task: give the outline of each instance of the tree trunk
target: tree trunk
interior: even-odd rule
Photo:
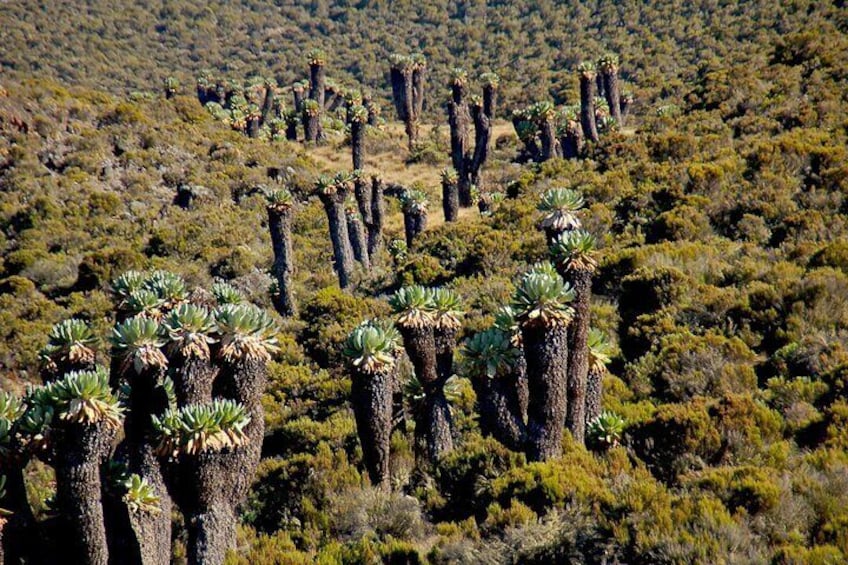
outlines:
[[[629,115],[632,104],[632,98],[625,96],[621,97],[620,106],[621,122],[621,126],[624,125]]]
[[[301,111],[304,99],[304,92],[303,88],[297,87],[292,89],[293,96],[294,102],[294,110],[297,112]]]
[[[261,125],[266,125],[271,118],[275,102],[274,88],[267,84],[264,99],[261,108]]]
[[[463,207],[469,207],[472,203],[470,174],[468,170],[470,163],[468,144],[469,140],[469,125],[471,120],[467,104],[463,101],[464,92],[460,86],[453,86],[453,99],[448,102],[448,116],[449,120],[452,164],[458,175],[458,184],[459,204]]]
[[[290,141],[296,141],[298,136],[297,129],[297,120],[292,117],[286,119],[286,139]]]
[[[427,216],[426,212],[420,211],[404,211],[404,223],[406,243],[408,247],[412,247],[415,238],[426,228],[427,220]]]
[[[292,207],[282,210],[272,207],[268,208],[269,227],[274,255],[274,262],[272,266],[272,273],[277,283],[277,294],[271,298],[275,308],[280,315],[286,317],[293,317],[296,313],[296,307],[293,295],[292,282],[294,256],[292,246],[291,228],[293,212]]]
[[[247,118],[247,131],[248,137],[253,138],[258,138],[260,129],[260,118],[256,116]]]
[[[310,64],[310,88],[309,97],[317,102],[318,106],[318,112],[314,119],[316,124],[317,134],[314,140],[309,141],[322,140],[324,137],[320,121],[320,117],[324,110],[325,104],[325,69],[323,64]]]
[[[566,419],[566,425],[577,442],[583,444],[585,440],[585,410],[588,364],[588,352],[587,341],[590,319],[591,274],[585,270],[573,272],[568,279],[575,291],[575,299],[573,306],[575,312],[574,317],[568,328],[568,407]]]
[[[171,555],[171,519],[172,501],[167,489],[159,458],[154,451],[154,446],[150,443],[144,446],[140,466],[136,469],[131,469],[147,481],[160,498],[159,503],[160,513],[130,513],[129,518],[130,526],[134,534],[135,542],[140,560],[143,565],[169,565]]]
[[[39,538],[38,526],[28,501],[24,476],[25,461],[16,461],[14,466],[7,465],[7,461],[0,464],[0,474],[6,475],[6,496],[3,506],[13,513],[6,520],[5,528],[0,525],[0,530],[5,530],[5,542],[0,538],[0,565],[4,562],[2,557],[5,544],[5,555],[8,563],[15,564],[21,562],[38,563],[44,560],[39,558],[43,552]],[[4,519],[0,515],[0,523]]]
[[[65,530],[72,545],[63,549],[69,551],[64,557],[70,562],[91,565],[108,565],[108,550],[103,511],[100,466],[109,452],[115,433],[102,422],[98,424],[75,424],[67,426],[62,435],[62,448],[57,450],[56,473],[57,502],[66,523]]]
[[[561,140],[563,151],[563,156],[567,159],[574,159],[578,158],[582,150],[583,141],[582,136],[582,131],[579,124],[575,122],[573,122],[568,125],[565,136]]]
[[[567,399],[567,338],[568,330],[566,325],[559,324],[548,327],[539,324],[525,325],[521,328],[527,369],[529,398],[528,409],[528,444],[527,455],[529,460],[534,461],[548,460],[560,456],[562,448],[562,436],[566,413]]]
[[[558,150],[558,145],[556,137],[554,124],[552,119],[546,119],[541,123],[540,130],[541,135],[540,135],[542,147],[540,157],[543,162],[557,157],[562,157],[561,149]]]
[[[318,142],[320,135],[320,114],[311,114],[304,109],[302,116],[304,127],[305,141],[310,142]]]
[[[493,378],[483,377],[472,380],[477,397],[479,409],[481,431],[484,435],[493,437],[510,449],[517,451],[524,451],[526,447],[526,425],[521,416],[521,410],[520,401],[517,394],[515,381],[520,376],[516,373]]]
[[[602,409],[603,379],[604,375],[602,371],[589,370],[587,377],[586,397],[585,408],[585,424],[587,428],[590,423],[600,416]]]
[[[604,95],[609,107],[611,115],[619,126],[623,125],[622,120],[620,90],[619,92],[618,70],[613,68],[602,72],[604,87]]]
[[[390,441],[392,429],[392,373],[362,374],[357,372],[353,377],[351,394],[358,434],[362,445],[364,462],[372,484],[386,490],[390,489]]]
[[[353,256],[347,227],[347,223],[343,206],[344,196],[337,194],[333,196],[321,196],[328,219],[330,235],[334,254],[334,267],[338,274],[339,284],[342,289],[350,287],[350,279],[353,268]]]
[[[368,232],[368,247],[369,257],[374,258],[382,243],[382,233],[385,214],[385,205],[383,192],[384,188],[382,181],[378,177],[373,177],[371,185],[371,197],[370,201],[371,217],[371,223],[366,224]]]
[[[425,96],[424,98],[426,83],[427,69],[423,66],[416,66],[413,70],[411,79],[412,85],[413,103],[412,108],[416,125],[416,139],[417,137],[417,124],[423,111]]]
[[[468,173],[470,180],[470,184],[479,186],[480,170],[485,163],[488,157],[491,134],[491,120],[482,107],[474,105],[472,111],[475,129],[475,146],[472,159],[468,168]],[[469,188],[469,199],[470,197],[470,186]]]
[[[347,226],[352,250],[354,257],[363,267],[366,271],[370,271],[371,267],[367,247],[367,238],[364,226],[360,220],[356,211],[348,211],[346,214]]]
[[[445,219],[446,222],[452,222],[457,220],[458,216],[459,203],[458,188],[458,182],[446,179],[442,179],[442,200]]]
[[[597,90],[598,96],[605,96],[606,94],[604,76],[600,73],[595,75],[595,83]]]
[[[208,565],[219,565],[223,564],[228,550],[235,547],[236,526],[237,520],[231,508],[224,505],[191,516],[192,525],[189,529],[188,552],[188,563]]]
[[[581,74],[580,79],[580,99],[581,103],[580,118],[582,129],[585,136],[592,142],[597,142],[599,139],[595,116],[594,106],[595,90],[595,83],[592,78]]]
[[[350,124],[351,130],[351,138],[352,158],[353,170],[362,170],[364,167],[364,138],[365,124],[358,120],[352,120]]]

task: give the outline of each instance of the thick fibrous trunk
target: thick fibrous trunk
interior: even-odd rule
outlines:
[[[606,94],[604,78],[602,74],[597,74],[595,77],[595,82],[597,90],[598,95],[603,97]]]
[[[373,374],[355,373],[352,380],[352,399],[357,429],[363,451],[363,459],[373,485],[388,490],[390,487],[390,472],[389,467],[390,441],[392,429],[392,388],[392,371]]]
[[[530,461],[548,460],[560,456],[562,448],[562,436],[566,413],[567,397],[566,389],[567,379],[567,325],[557,324],[550,326],[539,324],[525,325],[521,327],[527,370],[529,398],[528,409],[528,437],[527,456]]]
[[[292,88],[294,107],[294,111],[301,111],[304,99],[304,89],[299,86]]]
[[[512,120],[515,131],[524,145],[523,154],[520,158],[535,162],[540,161],[540,156],[541,152],[536,141],[535,135],[524,135],[522,138],[522,124],[526,123],[525,119],[519,116],[514,116]]]
[[[4,563],[3,558],[5,544],[5,557],[8,563],[38,563],[40,548],[36,521],[28,501],[24,473],[25,461],[17,461],[7,466],[7,462],[0,463],[0,473],[6,476],[6,496],[3,501],[3,507],[13,513],[6,519],[5,528],[0,524],[4,539],[0,539],[0,564]],[[5,519],[0,515],[0,523]]]
[[[260,116],[252,116],[247,119],[247,133],[250,138],[256,138],[259,136],[260,126]]]
[[[470,178],[470,183],[479,186],[479,176],[481,168],[488,158],[491,133],[491,120],[489,115],[485,112],[483,107],[475,105],[472,110],[475,129],[475,146],[468,173]]]
[[[353,170],[362,170],[364,167],[364,139],[365,123],[359,120],[353,120],[350,122],[351,132],[351,140],[352,158]]]
[[[442,178],[442,200],[445,219],[446,222],[456,221],[458,216],[459,201],[457,180]]]
[[[580,119],[583,132],[587,139],[596,143],[599,139],[596,123],[594,107],[595,89],[595,83],[592,77],[580,74],[580,100],[581,106],[580,115]]]
[[[212,401],[212,387],[219,370],[207,360],[194,357],[187,359],[178,354],[170,363],[174,379],[175,394],[179,406],[194,404],[206,403]]]
[[[543,120],[540,126],[540,136],[542,145],[540,159],[546,161],[556,157],[562,157],[562,151],[556,138],[555,128],[552,119],[548,118]]]
[[[236,515],[227,495],[233,490],[230,484],[232,454],[212,451],[192,456],[184,455],[181,460],[181,466],[185,471],[186,484],[181,488],[186,489],[183,510],[186,514],[186,523],[188,531],[187,558],[189,563],[200,563],[214,565],[222,565],[228,548],[235,547]]]
[[[334,266],[337,272],[340,286],[343,289],[350,287],[350,277],[353,270],[353,255],[350,243],[343,203],[344,195],[337,192],[336,195],[321,197],[328,219],[330,235],[334,254]]]
[[[197,514],[192,517],[193,525],[189,530],[188,563],[201,563],[205,565],[219,565],[223,564],[228,550],[235,545],[236,525],[237,521],[232,509],[225,507],[217,507],[207,512]]]
[[[370,271],[370,260],[367,248],[367,238],[364,226],[360,220],[356,211],[348,211],[346,215],[349,238],[354,257],[363,267],[366,271]]]
[[[275,105],[275,96],[274,89],[271,85],[266,85],[265,95],[263,101],[261,108],[261,125],[267,124],[269,120],[273,117],[272,113]]]
[[[320,136],[320,115],[316,113],[303,110],[302,117],[304,127],[305,141],[310,142],[317,142]]]
[[[411,78],[412,86],[412,99],[413,97],[412,107],[415,123],[416,121],[416,139],[417,137],[417,123],[423,111],[424,101],[424,95],[427,71],[426,67],[421,65],[416,65],[413,70]]]
[[[130,513],[129,522],[134,534],[140,561],[143,565],[166,565],[170,564],[171,548],[171,519],[172,501],[168,493],[160,461],[151,443],[143,446],[138,469],[130,469],[136,472],[147,481],[159,498],[159,513],[150,513],[142,512]]]
[[[600,416],[602,409],[603,379],[603,371],[589,370],[587,377],[585,409],[585,423],[587,427],[593,421]]]
[[[510,449],[517,451],[524,451],[526,444],[526,424],[522,418],[520,402],[515,381],[521,378],[517,373],[493,378],[484,377],[472,381],[477,397],[479,407],[481,432],[485,435],[490,435]]]
[[[571,122],[567,127],[565,135],[561,138],[561,143],[563,151],[563,156],[567,159],[574,159],[578,158],[582,150],[583,141],[582,134],[582,130],[580,126],[577,122]]]
[[[468,170],[470,162],[468,143],[470,117],[468,109],[463,99],[463,91],[461,86],[454,86],[454,97],[448,104],[448,113],[450,130],[451,150],[451,156],[453,167],[456,171],[458,176],[458,184],[459,204],[463,207],[468,207],[472,204],[470,175]]]
[[[371,212],[369,220],[365,222],[368,235],[368,249],[369,257],[374,258],[381,245],[382,239],[382,233],[385,214],[384,189],[382,181],[376,177],[372,177],[370,207]]]
[[[603,95],[607,101],[611,115],[620,127],[622,124],[621,101],[618,78],[618,69],[614,67],[610,68],[606,68],[602,71],[602,75],[604,87],[604,91]]]
[[[292,246],[291,228],[293,212],[291,207],[280,209],[273,207],[268,207],[269,228],[274,255],[274,262],[272,266],[272,273],[277,283],[277,293],[272,298],[274,306],[278,313],[285,317],[291,317],[295,315],[296,311],[292,288],[293,262],[294,257]]]
[[[298,133],[297,132],[297,121],[294,117],[286,118],[286,139],[292,141],[296,141]]]
[[[427,222],[427,215],[426,211],[412,210],[405,211],[404,212],[404,221],[405,235],[407,246],[411,247],[416,237],[426,228]]]
[[[320,122],[320,116],[324,109],[325,105],[325,69],[323,63],[312,63],[310,66],[310,88],[309,97],[317,102],[318,111],[315,119],[317,126],[317,133],[316,140],[324,138]]]
[[[424,391],[424,406],[416,414],[416,436],[426,440],[427,459],[431,465],[436,462],[440,456],[452,450],[453,446],[451,421],[449,407],[444,396],[444,384],[439,377],[434,331],[431,327],[417,328],[401,326],[400,331],[404,340],[404,346]]]
[[[68,426],[63,434],[61,448],[57,450],[56,471],[57,503],[66,522],[67,538],[72,545],[62,549],[68,552],[63,556],[70,562],[91,565],[108,565],[108,550],[103,511],[100,466],[108,453],[115,433],[102,422],[98,424],[75,424]]]
[[[567,383],[568,405],[566,423],[576,442],[583,444],[585,440],[585,408],[588,366],[588,351],[587,342],[590,320],[591,274],[585,270],[571,272],[567,280],[571,283],[575,293],[575,299],[573,303],[574,317],[568,328],[568,370]]]
[[[409,66],[391,69],[391,79],[393,95],[393,100],[399,119],[404,122],[406,133],[408,137],[408,147],[410,151],[414,148],[418,133],[418,116],[415,111],[416,107],[416,93],[413,83],[416,72]],[[418,80],[421,81],[422,95],[423,101],[423,75],[419,74]]]

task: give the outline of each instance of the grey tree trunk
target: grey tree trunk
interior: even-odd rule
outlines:
[[[516,389],[515,379],[520,378],[517,373],[506,376],[491,378],[483,377],[472,381],[477,395],[480,417],[481,432],[485,435],[490,435],[510,449],[517,451],[524,451],[526,447],[526,424],[522,418],[520,402]]]
[[[392,429],[392,373],[365,374],[357,372],[353,375],[351,394],[358,434],[363,451],[363,459],[372,484],[386,490],[390,489],[390,441]]]
[[[530,461],[545,461],[560,456],[562,449],[562,436],[566,413],[567,399],[567,358],[568,354],[567,339],[568,330],[566,325],[559,324],[548,327],[539,324],[529,325],[525,324],[521,329],[527,368],[529,398],[528,407],[528,439],[527,456]]]
[[[404,211],[404,218],[405,238],[408,247],[411,247],[417,236],[426,229],[427,221],[427,214],[423,211]]]
[[[616,121],[619,126],[623,126],[621,107],[621,100],[618,77],[618,70],[614,68],[602,71],[602,75],[604,86],[604,95],[609,107],[611,115]]]
[[[293,209],[289,207],[283,210],[268,206],[269,227],[274,255],[274,262],[272,266],[272,274],[276,280],[278,293],[272,298],[275,308],[280,315],[286,317],[293,317],[296,313],[296,307],[293,295],[292,282],[294,256],[292,246],[291,228],[293,213]]]
[[[458,183],[447,179],[442,179],[442,200],[445,219],[446,222],[452,222],[457,220],[459,206]]]
[[[581,270],[572,272],[567,280],[572,283],[575,293],[575,298],[573,306],[575,312],[574,317],[568,328],[568,407],[566,419],[566,424],[576,441],[581,444],[585,443],[585,426],[586,418],[585,411],[588,364],[588,351],[587,342],[590,318],[591,272]]]
[[[367,238],[364,226],[358,216],[358,211],[346,211],[348,233],[350,238],[350,242],[354,257],[363,267],[366,271],[370,271],[371,267],[367,246]]]
[[[351,134],[352,162],[353,166],[353,170],[362,170],[364,167],[364,133],[366,124],[358,120],[350,120]]]
[[[328,219],[330,235],[334,254],[334,266],[337,272],[340,288],[345,289],[351,285],[350,279],[353,268],[353,257],[343,204],[345,195],[338,194],[331,196],[321,196]]]
[[[374,258],[382,244],[382,234],[385,215],[384,186],[381,180],[373,176],[371,186],[371,197],[370,201],[371,217],[371,221],[366,226],[368,233],[368,247],[369,257]]]
[[[593,421],[600,416],[602,409],[603,379],[603,372],[600,371],[590,370],[587,376],[586,398],[585,407],[585,423],[587,427]]]
[[[314,140],[310,139],[310,141],[319,140],[323,139],[324,137],[320,121],[320,117],[324,110],[325,106],[325,68],[323,64],[310,64],[310,86],[309,97],[317,102],[318,106],[318,114],[314,117],[317,128],[317,134]]]
[[[587,139],[596,143],[599,139],[595,116],[594,104],[595,92],[595,83],[593,78],[580,74],[580,100],[581,106],[580,115],[580,119],[583,132]]]

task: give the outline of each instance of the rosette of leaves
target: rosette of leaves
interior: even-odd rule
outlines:
[[[276,334],[278,330],[276,324],[268,314],[257,307],[247,304],[226,305],[216,310],[215,317],[221,344],[219,355],[228,363],[257,361],[264,362],[270,360],[272,354],[278,351]]]
[[[537,207],[545,215],[539,225],[544,229],[560,232],[581,228],[581,224],[576,213],[585,204],[582,195],[575,190],[563,188],[556,188],[545,191]]]
[[[605,333],[595,328],[590,328],[587,339],[587,345],[589,352],[589,370],[601,374],[606,371],[606,367],[611,361],[613,353],[613,347]]]
[[[142,288],[131,293],[124,303],[124,308],[126,312],[133,316],[142,316],[154,319],[161,319],[165,305],[165,301],[154,291],[147,288]]]
[[[598,122],[598,126],[601,130],[605,132],[616,131],[620,129],[618,123],[614,117],[607,115],[603,115]]]
[[[146,278],[143,272],[131,270],[122,274],[113,281],[111,285],[111,290],[119,300],[119,307],[123,307],[132,293],[142,289],[144,286]]]
[[[383,374],[390,371],[394,366],[399,345],[399,335],[395,329],[369,323],[358,325],[349,335],[344,346],[344,353],[349,359],[351,364],[359,371],[370,374]]]
[[[241,404],[232,400],[218,399],[209,404],[192,404],[176,410],[168,410],[160,417],[152,416],[154,429],[160,434],[159,454],[174,456],[179,454],[194,455],[210,451],[217,451],[242,445],[248,440],[243,431],[250,421],[250,418]]]
[[[55,415],[61,420],[73,423],[92,424],[103,422],[109,427],[116,429],[120,427],[122,420],[122,409],[117,399],[110,388],[108,372],[102,366],[90,371],[74,371],[67,374],[61,379],[45,386],[36,396],[40,404],[51,406]]]
[[[326,196],[332,196],[336,194],[338,188],[334,181],[334,178],[328,175],[320,175],[315,182],[315,188],[319,195]]]
[[[303,103],[303,109],[306,114],[311,117],[315,117],[319,115],[321,110],[319,105],[317,101],[313,99],[306,99]]]
[[[589,423],[587,433],[591,443],[605,449],[617,446],[620,442],[626,426],[626,420],[620,416],[610,411],[603,411],[598,417]]]
[[[594,272],[597,267],[597,261],[594,256],[595,248],[595,238],[587,231],[579,229],[562,232],[553,243],[550,248],[551,255],[554,261],[561,267],[563,272],[579,271]]]
[[[519,359],[520,352],[513,343],[511,334],[494,327],[477,333],[465,342],[463,351],[467,373],[473,378],[484,374],[488,378],[495,378],[506,374],[510,372]]]
[[[461,319],[464,314],[460,297],[453,289],[445,288],[438,288],[431,291],[432,301],[434,309],[434,315],[435,327],[456,330],[461,327]]]
[[[404,212],[418,214],[426,213],[428,204],[428,199],[426,193],[420,190],[408,189],[403,194],[401,198],[401,202]]]
[[[326,62],[326,55],[325,51],[319,48],[313,48],[308,51],[306,55],[307,60],[309,65],[324,65]]]
[[[601,71],[606,72],[614,72],[618,70],[619,60],[617,55],[613,53],[606,53],[600,57],[598,61],[597,66]]]
[[[597,71],[596,67],[594,63],[590,61],[583,61],[578,65],[577,69],[579,73],[583,76],[587,78],[593,79],[596,75]]]
[[[389,57],[390,66],[394,69],[403,69],[411,66],[413,62],[410,56],[398,53],[392,53]]]
[[[574,298],[574,292],[553,269],[549,264],[542,264],[529,272],[522,278],[513,296],[512,306],[516,313],[516,318],[520,324],[540,324],[544,326],[549,326],[569,323],[574,313],[569,304]]]
[[[432,291],[422,286],[416,285],[401,288],[390,298],[389,303],[397,317],[397,323],[402,326],[413,328],[422,328],[427,327],[434,323],[436,314]]]
[[[219,282],[214,284],[213,285],[211,291],[217,302],[221,306],[229,304],[235,305],[244,303],[246,300],[245,296],[237,289],[231,285],[225,282]]]
[[[160,498],[146,479],[137,474],[132,474],[123,484],[126,491],[122,498],[129,511],[134,514],[138,513],[157,514],[161,512],[160,503]]]
[[[174,307],[188,299],[189,293],[184,280],[179,276],[173,273],[166,271],[153,271],[147,278],[144,283],[144,287],[154,293],[162,302],[163,307],[169,309]]]
[[[529,110],[531,119],[538,124],[542,123],[553,118],[556,112],[553,104],[548,101],[541,101],[532,105]]]
[[[367,122],[368,118],[368,111],[364,106],[357,104],[351,106],[349,116],[349,120],[352,122],[362,123],[363,124]]]
[[[480,75],[479,79],[483,86],[498,87],[500,83],[500,79],[499,75],[493,72],[485,72]]]
[[[160,349],[166,342],[160,325],[156,320],[142,316],[136,316],[118,324],[113,330],[110,340],[117,353],[122,359],[121,370],[126,371],[131,364],[136,373],[140,373],[146,369],[165,368],[168,363],[167,359]]]
[[[466,85],[468,82],[468,74],[466,70],[460,67],[453,67],[450,72],[449,84],[453,85],[462,86]]]
[[[94,364],[95,352],[93,348],[97,340],[90,328],[84,321],[77,319],[68,319],[57,324],[51,329],[46,347],[41,351],[40,356],[47,365],[54,368],[60,364],[66,364],[77,366]]]
[[[401,239],[392,239],[389,244],[388,247],[389,252],[392,257],[394,262],[398,264],[405,262],[408,256],[408,247],[405,241]]]
[[[441,182],[449,184],[455,184],[458,180],[458,173],[453,167],[449,167],[442,170],[440,174]]]
[[[215,320],[208,310],[202,307],[191,304],[182,304],[168,315],[163,324],[163,328],[170,338],[169,347],[180,352],[184,359],[195,358],[208,360],[210,355],[209,345],[215,342],[214,338],[209,335],[215,328]]]

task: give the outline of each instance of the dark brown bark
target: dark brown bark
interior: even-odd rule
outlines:
[[[373,485],[388,490],[390,486],[390,441],[392,429],[392,372],[373,374],[366,374],[355,371],[352,380],[352,402],[365,465]]]
[[[545,161],[558,157],[562,157],[562,151],[556,138],[555,129],[552,118],[546,118],[539,124],[540,128],[541,149],[540,160]]]
[[[293,95],[294,109],[296,111],[301,111],[304,99],[304,89],[300,86],[295,86],[292,90]]]
[[[607,101],[611,115],[616,121],[619,126],[623,125],[621,109],[621,100],[618,77],[618,68],[603,68],[601,75],[603,80],[604,88],[604,96]]]
[[[528,409],[528,437],[527,456],[530,461],[542,461],[558,457],[562,450],[562,436],[566,413],[567,399],[567,359],[568,355],[567,340],[567,325],[558,324],[550,326],[539,324],[524,324],[521,329],[527,370],[529,398]]]
[[[15,461],[14,466],[7,461],[0,464],[0,473],[6,476],[6,495],[2,506],[13,513],[8,518],[4,528],[0,526],[4,533],[3,539],[0,539],[0,564],[4,563],[2,556],[5,548],[5,557],[8,563],[18,563],[22,561],[28,563],[37,563],[44,560],[40,559],[42,552],[39,537],[38,526],[28,501],[24,475],[25,461]]]
[[[442,200],[445,219],[446,222],[456,221],[458,217],[459,202],[458,187],[457,181],[443,178],[442,181]]]
[[[589,370],[587,377],[586,397],[585,408],[585,425],[587,426],[601,414],[602,408],[603,380],[603,371]]]
[[[517,451],[524,451],[526,447],[526,424],[522,417],[519,397],[517,393],[517,380],[521,378],[517,371],[511,374],[493,378],[481,377],[472,381],[477,396],[480,418],[481,432],[485,435],[493,437],[510,449]]]
[[[353,120],[350,122],[351,132],[351,140],[352,158],[353,170],[362,170],[364,167],[364,141],[365,123],[358,120]]]
[[[415,72],[409,65],[398,68],[392,68],[390,75],[393,93],[393,100],[399,119],[404,122],[408,141],[408,147],[410,151],[414,148],[418,135],[418,116],[415,112],[415,90],[413,85]],[[423,101],[423,76],[419,74],[419,79],[421,83]]]
[[[472,112],[475,129],[475,146],[468,172],[470,179],[470,184],[479,185],[480,170],[488,158],[491,133],[491,120],[485,111],[483,107],[476,105],[472,107]]]
[[[366,228],[368,232],[368,251],[371,258],[375,257],[382,243],[382,233],[385,215],[384,186],[381,180],[377,177],[373,177],[371,185],[371,195],[370,204],[371,214],[370,221],[366,223]]]
[[[293,317],[296,313],[296,306],[293,295],[292,281],[294,256],[293,252],[291,231],[293,216],[293,208],[289,207],[283,210],[273,207],[268,207],[269,227],[274,256],[274,261],[271,271],[277,283],[277,293],[271,298],[275,308],[280,315],[286,317]]]
[[[320,117],[324,110],[325,106],[325,68],[323,63],[310,63],[310,86],[309,97],[317,102],[318,106],[318,113],[314,118],[317,129],[317,134],[314,140],[310,139],[310,141],[319,140],[323,139],[324,137],[320,121]]]
[[[348,211],[346,215],[349,238],[354,257],[363,267],[366,271],[370,271],[371,267],[367,247],[367,238],[364,226],[359,217],[357,211]]]
[[[605,84],[603,75],[600,73],[595,76],[595,80],[598,96],[606,96]]]
[[[129,522],[135,539],[133,545],[137,549],[142,565],[166,565],[170,563],[171,549],[171,519],[172,501],[167,489],[164,475],[159,458],[156,454],[152,443],[144,444],[139,467],[133,470],[146,480],[160,498],[159,503],[160,513],[130,513]]]
[[[247,118],[247,131],[248,137],[252,138],[256,138],[259,136],[260,126],[260,116],[252,116]]]
[[[523,137],[521,140],[524,145],[522,153],[518,158],[535,162],[539,162],[541,158],[541,151],[536,140],[535,135]],[[512,120],[514,128],[518,135],[521,130],[522,126],[527,120],[519,116],[513,116]]]
[[[274,88],[270,85],[266,85],[264,98],[261,107],[261,125],[267,124],[269,120],[273,117],[272,114],[275,104],[275,97]]]
[[[192,516],[193,525],[189,530],[188,557],[188,563],[201,563],[205,565],[219,565],[223,564],[228,550],[235,547],[236,526],[237,520],[235,515],[231,509],[225,506],[220,506]]]
[[[335,195],[326,196],[322,195],[321,199],[328,218],[330,235],[334,254],[334,267],[337,272],[340,288],[345,289],[350,286],[350,279],[353,268],[353,257],[343,204],[346,196],[346,191],[339,190]]]
[[[297,131],[297,127],[298,123],[295,116],[286,116],[286,139],[292,141],[296,141],[298,135]]]
[[[416,65],[413,70],[411,79],[412,83],[412,95],[413,99],[412,108],[413,111],[416,131],[416,140],[417,138],[417,123],[423,111],[424,106],[427,71],[426,66],[420,65]]]
[[[185,470],[184,499],[183,510],[186,515],[186,522],[188,533],[187,562],[221,565],[228,549],[235,546],[236,515],[229,498],[233,491],[231,484],[231,468],[236,462],[231,451],[217,452],[212,451],[194,455],[185,455],[181,457],[181,467]]]
[[[592,77],[580,74],[580,100],[581,106],[580,115],[580,119],[583,132],[587,139],[596,143],[599,139],[595,116],[594,106],[595,90],[595,83]]]
[[[63,548],[65,557],[69,562],[93,565],[108,565],[109,557],[103,511],[100,467],[109,452],[115,433],[102,422],[97,424],[71,424],[63,429],[61,435],[61,449],[57,449],[56,470],[57,505],[60,509],[69,546]]]
[[[577,442],[583,444],[585,440],[585,410],[588,364],[588,351],[587,342],[590,318],[591,272],[581,270],[571,272],[566,280],[570,282],[575,292],[575,299],[572,305],[575,313],[573,319],[568,328],[568,406],[566,420],[566,425]]]
[[[185,359],[178,354],[170,360],[178,405],[183,406],[191,404],[209,403],[212,398],[212,387],[218,373],[218,368],[214,366],[207,360],[195,358]]]
[[[418,235],[426,229],[427,221],[427,215],[426,211],[408,210],[404,210],[404,223],[406,243],[408,247],[412,247],[414,241]]]
[[[304,108],[302,114],[302,118],[304,127],[305,141],[310,142],[317,142],[320,137],[320,114],[317,114],[309,112]]]
[[[579,124],[575,122],[567,127],[566,133],[561,139],[561,143],[563,151],[563,156],[567,159],[574,159],[578,158],[582,150],[583,140],[582,130]]]
[[[457,171],[459,203],[461,207],[468,207],[472,205],[471,188],[471,182],[469,168],[471,159],[469,147],[469,126],[471,119],[467,105],[463,99],[464,91],[461,86],[453,85],[453,98],[448,104],[448,115],[450,131],[451,151],[451,157],[453,168]]]

